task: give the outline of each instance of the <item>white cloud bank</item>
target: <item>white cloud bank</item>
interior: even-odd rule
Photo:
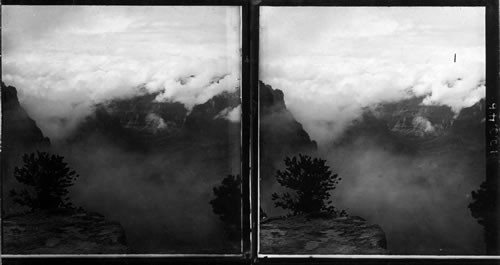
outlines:
[[[240,85],[240,12],[238,7],[191,7],[173,6],[169,7],[117,6],[3,6],[2,11],[2,78],[5,83],[18,88],[21,102],[45,133],[52,138],[61,138],[83,117],[89,113],[93,104],[114,98],[134,95],[143,86],[150,91],[166,90],[156,100],[179,101],[189,108],[204,102],[222,91],[232,91]]]
[[[229,107],[224,109],[214,117],[214,119],[218,119],[220,118],[225,119],[232,122],[239,122],[241,119],[241,104],[233,108]]]
[[[450,106],[455,112],[472,105],[485,96],[485,41],[484,8],[479,7],[312,7],[265,7],[261,9],[260,80],[284,91],[287,105],[313,138],[321,143],[331,140],[340,134],[350,122],[361,114],[362,108],[385,101],[393,101],[414,95],[425,96],[424,104],[444,104]],[[454,53],[458,59],[454,63]]]

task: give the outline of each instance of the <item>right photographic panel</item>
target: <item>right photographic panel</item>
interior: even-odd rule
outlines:
[[[260,7],[259,71],[260,209],[259,254],[295,254],[441,255],[486,255],[485,234],[478,192],[486,177],[485,142],[485,7]]]

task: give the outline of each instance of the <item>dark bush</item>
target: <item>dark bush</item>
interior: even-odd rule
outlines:
[[[234,240],[240,240],[241,236],[241,177],[239,176],[228,175],[222,182],[220,186],[215,187],[213,191],[216,198],[210,201],[214,213],[218,215],[220,219],[224,222],[226,234],[227,234],[229,239]]]
[[[486,246],[488,255],[496,255],[500,254],[500,242],[497,240],[500,235],[500,228],[498,206],[499,199],[498,196],[498,187],[496,182],[492,181],[486,181],[481,184],[479,189],[471,192],[472,201],[468,206],[472,215],[477,221],[477,222],[483,226]]]
[[[44,152],[35,152],[37,153],[24,154],[22,159],[23,163],[23,167],[15,167],[14,172],[14,176],[17,181],[27,186],[19,191],[11,190],[10,195],[15,203],[28,207],[32,210],[41,209],[73,208],[69,201],[67,188],[72,186],[78,176],[75,171],[70,169],[62,156],[51,154]]]
[[[315,213],[329,213],[339,215],[346,215],[345,211],[337,212],[330,199],[330,191],[334,190],[341,179],[337,174],[333,174],[325,160],[319,158],[315,158],[305,155],[299,154],[299,157],[290,158],[286,156],[285,163],[286,169],[283,171],[278,170],[276,176],[278,183],[292,191],[292,193],[286,192],[280,195],[276,193],[272,193],[272,199],[275,203],[275,207],[280,207],[284,209],[289,210],[291,215]]]

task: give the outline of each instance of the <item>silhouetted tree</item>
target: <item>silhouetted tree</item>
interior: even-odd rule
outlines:
[[[29,187],[19,191],[11,190],[10,195],[13,199],[15,203],[31,208],[31,210],[38,209],[71,208],[72,206],[69,201],[67,188],[71,186],[79,175],[68,167],[67,163],[63,161],[64,157],[44,152],[38,152],[23,155],[23,163],[23,167],[15,167],[14,172],[14,176],[17,181]]]
[[[494,202],[497,200],[496,195],[492,190],[488,187],[486,182],[483,182],[480,187],[477,191],[472,191],[471,194],[473,201],[468,206],[471,211],[472,216],[477,219],[479,224],[483,225],[494,215],[497,210]]]
[[[330,191],[334,190],[341,179],[337,174],[332,174],[332,172],[326,164],[326,160],[315,158],[305,155],[299,154],[298,158],[294,156],[293,158],[285,157],[285,163],[286,169],[283,171],[278,170],[276,176],[278,183],[287,188],[294,191],[293,193],[285,192],[279,196],[276,192],[272,194],[272,199],[275,203],[275,206],[290,210],[293,215],[305,213],[331,213],[341,215],[346,215],[345,211],[337,212],[330,199]]]
[[[220,186],[215,187],[213,191],[216,198],[210,201],[214,213],[218,215],[225,225],[225,230],[230,240],[240,240],[241,228],[241,177],[238,175],[234,176],[229,174],[222,182]]]
[[[478,223],[484,227],[484,233],[487,250],[487,254],[494,255],[500,254],[499,243],[498,238],[500,235],[498,204],[498,187],[495,182],[491,181],[486,181],[481,184],[479,190],[471,192],[473,201],[468,206],[473,217],[477,219]]]

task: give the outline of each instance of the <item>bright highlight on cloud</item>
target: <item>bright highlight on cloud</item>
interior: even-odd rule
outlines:
[[[423,104],[448,105],[456,112],[475,103],[485,96],[485,42],[484,7],[307,7],[263,7],[260,16],[260,79],[276,88],[283,89],[287,105],[313,138],[321,143],[334,139],[362,112],[362,108],[386,101],[394,101],[413,96],[424,96]]]
[[[181,102],[188,108],[205,102],[213,96],[223,91],[233,91],[240,86],[240,15],[238,7],[197,7],[175,6],[166,7],[120,6],[2,6],[2,78],[5,83],[18,88],[21,102],[45,133],[52,138],[63,137],[80,119],[88,114],[94,104],[118,97],[128,97],[136,94],[143,87],[152,92],[163,91],[156,100]]]
[[[224,109],[214,117],[214,119],[218,119],[220,118],[228,120],[232,122],[236,122],[240,121],[241,113],[241,104],[233,108],[229,107]]]

